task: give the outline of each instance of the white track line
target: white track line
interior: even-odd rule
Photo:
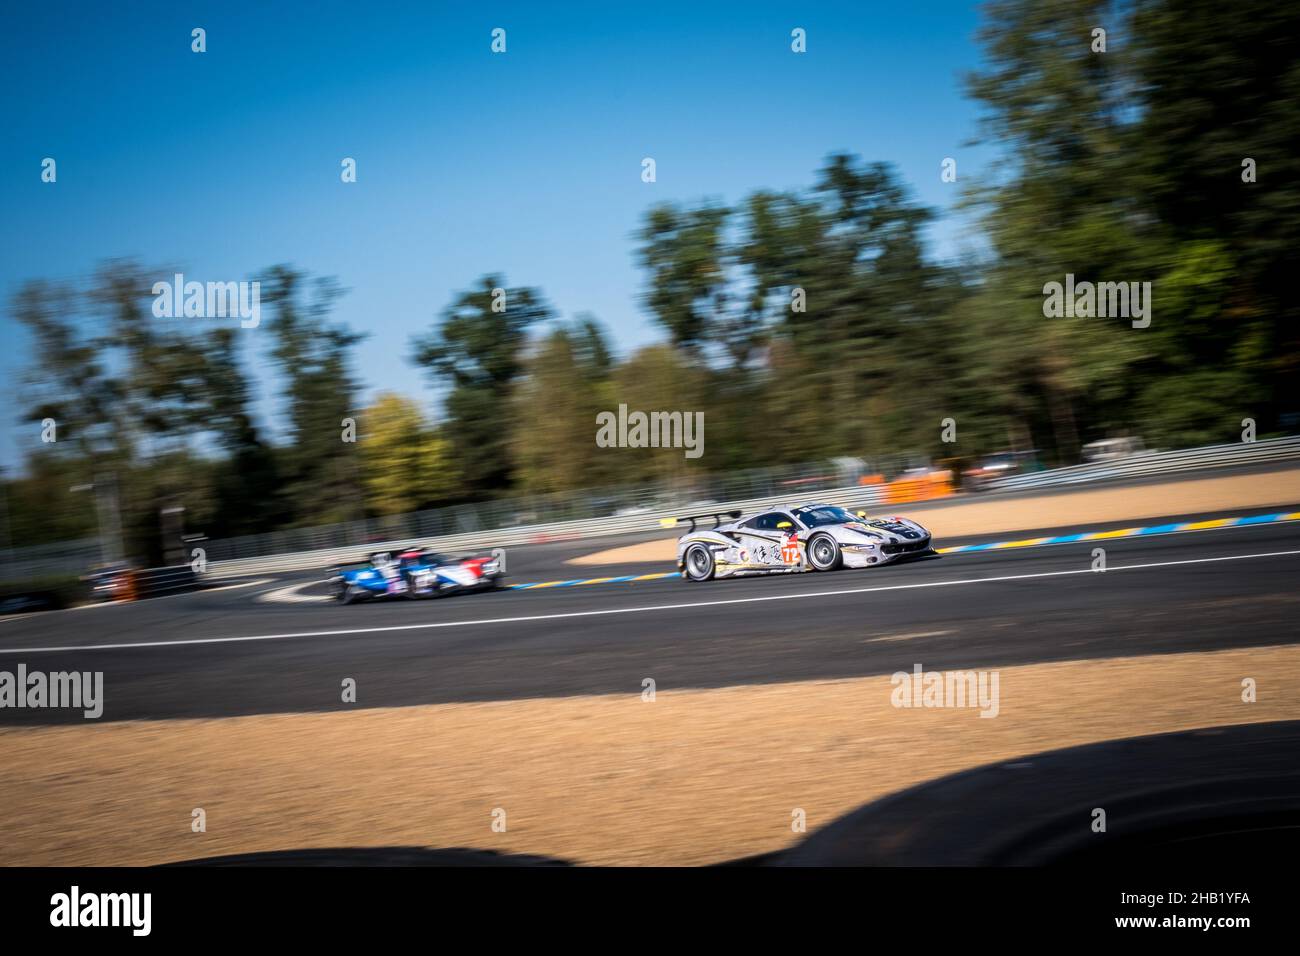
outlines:
[[[254,580],[244,581],[215,587],[203,588],[191,593],[213,593],[270,583],[275,579],[271,578],[260,578]]]
[[[931,637],[944,636],[955,633],[953,630],[937,630],[939,631],[916,632],[891,635],[887,635],[866,639],[862,643],[889,642],[897,642]]]
[[[0,649],[0,655],[5,655],[209,645],[339,636],[499,624],[509,624],[635,613],[642,613],[791,600],[801,600],[894,591],[1059,577],[1078,575],[1116,574],[1126,571],[1300,555],[1300,550],[1283,551],[1108,567],[1104,572],[1088,568],[1058,571],[834,590],[626,608],[619,608],[472,620],[284,633],[276,634],[110,644]]]
[[[313,603],[318,604],[330,600],[329,595],[304,595],[296,593],[307,587],[318,586],[324,582],[316,579],[311,581],[270,590],[261,593],[255,597],[254,601],[261,602],[290,604],[299,603]]]

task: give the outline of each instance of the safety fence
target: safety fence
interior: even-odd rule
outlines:
[[[985,485],[989,491],[1011,491],[1103,481],[1136,478],[1227,467],[1241,467],[1285,461],[1300,458],[1300,437],[1289,437],[1272,440],[1236,443],[1165,452],[1150,452],[1113,460],[1090,463],[992,480]]]
[[[711,477],[674,489],[658,485],[597,489],[581,492],[485,502],[363,521],[202,542],[211,577],[222,578],[262,572],[320,568],[370,552],[412,545],[452,551],[662,530],[664,519],[692,513],[734,510],[751,511],[780,502],[820,500],[855,508],[872,509],[945,497],[956,493],[951,473],[920,469],[905,471],[901,461],[867,471],[863,462],[848,458],[838,463],[817,463]],[[991,480],[983,484],[981,494],[1024,491],[1233,467],[1262,466],[1300,459],[1300,436],[1145,454]],[[60,575],[82,575],[100,560],[99,542],[95,538],[0,551],[0,582]],[[151,594],[188,587],[184,573],[173,570]]]
[[[887,481],[881,476],[860,475],[852,485],[825,486],[837,476],[813,472],[808,479],[791,479],[787,471],[781,481],[767,483],[768,490],[760,496],[698,500],[683,495],[677,503],[626,509],[634,512],[543,523],[502,521],[494,527],[481,512],[474,512],[474,527],[451,532],[374,534],[384,526],[364,525],[369,535],[359,534],[357,528],[332,527],[333,546],[287,550],[241,557],[227,542],[209,542],[206,550],[211,574],[218,577],[326,567],[340,561],[355,560],[360,553],[413,546],[452,551],[663,530],[664,520],[690,513],[757,510],[780,502],[817,500],[858,510],[946,497],[955,491],[949,472],[920,471]],[[987,482],[981,494],[1043,488],[1238,466],[1248,466],[1300,459],[1300,436],[1248,443],[1238,443],[1178,451],[1145,453],[1127,458],[1049,470]],[[751,490],[756,485],[754,475],[747,478]]]
[[[133,600],[193,590],[200,586],[201,578],[190,565],[174,566],[130,571]]]
[[[0,582],[5,582],[83,574],[101,558],[101,550],[99,538],[88,538],[80,540],[64,541],[26,547],[0,549]]]
[[[138,569],[122,566],[104,570],[89,576],[85,579],[89,596],[99,600],[133,601],[192,591],[204,585],[204,580],[190,564],[152,568]]]
[[[466,534],[421,538],[406,537],[309,552],[214,562],[209,562],[209,576],[222,578],[276,571],[289,571],[328,567],[341,562],[357,560],[364,553],[411,547],[423,547],[445,552],[551,542],[664,529],[666,521],[689,514],[709,514],[731,510],[752,511],[773,504],[772,497],[726,502],[697,502],[678,508],[660,509],[641,514],[541,525],[522,525]],[[885,502],[884,486],[855,485],[847,487],[818,491],[815,496],[817,501],[859,508],[877,507]],[[800,500],[791,495],[787,500]]]
[[[667,513],[685,507],[718,507],[725,503],[771,497],[796,499],[833,488],[856,484],[868,470],[865,461],[843,458],[837,462],[817,462],[716,474],[703,473],[672,481],[630,486],[597,487],[568,492],[497,499],[369,519],[286,530],[208,541],[203,546],[211,563],[398,541],[458,538],[523,526],[583,525],[595,521],[608,522],[611,527],[624,528],[626,520]],[[902,466],[902,461],[873,466],[889,475]]]

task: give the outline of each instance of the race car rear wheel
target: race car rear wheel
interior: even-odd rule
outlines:
[[[806,550],[809,562],[816,571],[832,571],[838,569],[842,562],[842,554],[838,543],[830,535],[822,534],[813,537],[808,543]]]
[[[714,576],[715,564],[713,554],[710,548],[701,544],[694,544],[689,547],[684,555],[683,562],[688,580],[698,582],[710,580]]]

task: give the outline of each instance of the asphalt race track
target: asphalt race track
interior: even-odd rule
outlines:
[[[957,669],[1296,643],[1300,590],[1300,520],[1235,528],[944,556],[879,569],[691,584],[678,579],[498,592],[425,601],[388,601],[338,607],[308,574],[265,575],[229,586],[156,600],[0,619],[0,670],[104,671],[104,721],[340,710],[436,703],[639,692],[643,678],[652,676],[661,690],[868,676],[913,668]],[[508,571],[513,582],[671,571],[661,565],[572,568],[563,560],[623,542],[603,540],[510,549]],[[4,709],[0,726],[83,721],[79,711]],[[341,680],[357,680],[358,703],[340,703]],[[1107,571],[1091,570],[1096,546],[1106,549]]]

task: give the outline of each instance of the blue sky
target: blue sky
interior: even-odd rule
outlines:
[[[336,316],[370,335],[357,352],[357,370],[369,393],[389,388],[419,396],[435,411],[438,395],[405,359],[411,334],[426,330],[447,301],[486,272],[502,272],[512,285],[538,285],[563,316],[594,312],[623,353],[661,336],[638,300],[643,281],[630,235],[655,200],[738,200],[754,189],[807,187],[826,154],[839,149],[894,163],[919,200],[945,211],[958,200],[958,187],[939,181],[940,161],[953,155],[963,182],[980,172],[991,153],[965,145],[975,134],[976,105],[964,97],[959,75],[979,64],[975,3],[445,4],[425,3],[50,3],[7,6],[0,24],[0,68],[7,93],[0,181],[6,240],[0,271],[5,402],[15,415],[19,378],[31,349],[8,311],[11,295],[26,279],[84,277],[105,259],[132,256],[148,266],[176,266],[198,281],[242,279],[280,261],[337,278],[349,290]],[[259,379],[261,415],[274,426],[276,384],[265,361],[270,336],[249,330],[245,349]],[[950,257],[975,241],[967,225],[947,216],[932,229],[938,253]],[[0,461],[10,466],[33,436],[0,427]],[[58,161],[58,183],[40,182],[40,162],[47,155]],[[341,158],[357,159],[358,183],[340,183]],[[206,28],[208,52],[190,52],[190,30]],[[808,53],[791,53],[790,30],[807,30]],[[490,52],[491,30],[507,30],[507,53]],[[641,182],[641,159],[656,159],[658,182]]]

